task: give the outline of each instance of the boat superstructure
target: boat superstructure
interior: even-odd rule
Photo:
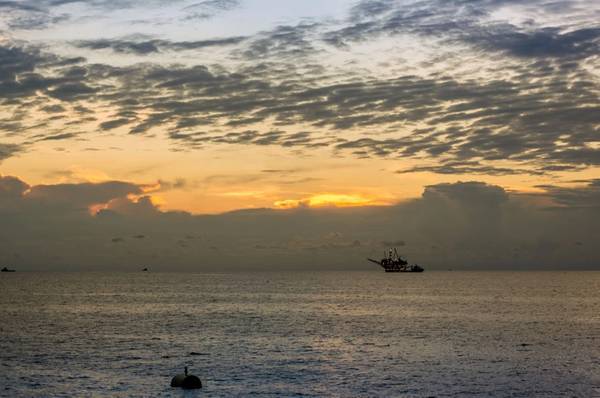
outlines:
[[[396,248],[390,248],[386,256],[386,253],[384,253],[384,257],[380,260],[376,260],[369,258],[367,259],[370,261],[381,266],[387,272],[422,272],[425,270],[417,264],[409,265],[407,261],[399,255]]]

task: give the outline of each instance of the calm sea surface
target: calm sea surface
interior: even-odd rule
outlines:
[[[0,275],[0,397],[69,397],[73,396],[142,397],[166,396],[183,397],[281,396],[384,397],[600,397],[600,272],[426,272],[422,274],[387,274],[375,271],[365,272],[190,274],[17,273]],[[200,392],[185,392],[169,388],[170,378],[187,366],[202,379],[206,387]]]

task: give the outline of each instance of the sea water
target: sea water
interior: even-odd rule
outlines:
[[[172,273],[18,273],[0,275],[0,396],[5,397],[178,397],[293,396],[316,397],[600,397],[600,272],[428,272],[420,274],[387,274],[375,271],[359,272],[188,274]],[[205,383],[202,391],[188,392],[168,387],[172,376],[182,372],[185,365]]]

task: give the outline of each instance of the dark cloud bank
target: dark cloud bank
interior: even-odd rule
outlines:
[[[269,209],[243,210],[217,215],[193,215],[183,212],[161,212],[144,195],[133,201],[127,195],[142,195],[143,187],[125,182],[117,182],[29,186],[18,178],[6,176],[0,179],[0,262],[31,270],[137,270],[146,265],[156,270],[217,271],[221,270],[356,269],[373,269],[364,259],[368,255],[378,255],[389,242],[395,242],[409,258],[431,269],[600,269],[600,255],[597,248],[600,243],[600,180],[589,181],[576,188],[545,186],[542,193],[534,195],[508,192],[500,187],[472,181],[427,186],[421,198],[387,207],[274,210]],[[89,207],[104,203],[95,215],[90,214]]]

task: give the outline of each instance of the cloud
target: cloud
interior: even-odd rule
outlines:
[[[0,9],[3,13],[5,23],[9,29],[42,29],[54,24],[60,23],[70,19],[70,15],[65,13],[59,14],[53,14],[43,2],[27,1],[0,1]]]
[[[30,95],[34,93],[36,88],[42,86],[44,79],[39,76],[31,74],[38,64],[48,62],[51,58],[50,56],[41,54],[37,49],[27,49],[11,46],[4,46],[0,45],[0,101],[9,98]],[[17,76],[22,77],[23,75],[24,79],[16,79]]]
[[[19,1],[0,1],[0,9],[4,13],[7,26],[11,29],[36,30],[44,29],[53,25],[84,18],[98,18],[115,11],[145,8],[163,8],[173,4],[186,3],[181,0],[167,2],[163,0],[23,0]],[[187,19],[208,19],[235,8],[239,5],[239,0],[206,0],[186,7],[182,10],[187,13]],[[59,11],[70,5],[76,5],[76,7],[67,7],[73,14]]]
[[[36,185],[29,188],[26,195],[26,199],[31,202],[42,203],[49,206],[55,205],[67,206],[76,210],[83,210],[88,211],[91,205],[107,203],[114,199],[125,197],[131,194],[140,194],[143,192],[140,186],[130,183],[118,181],[107,181],[109,182],[95,183],[63,184],[47,185]]]
[[[600,165],[599,150],[587,146],[599,132],[600,116],[597,79],[583,70],[570,74],[563,74],[561,62],[541,61],[513,71],[516,75],[510,80],[461,80],[443,75],[427,77],[411,75],[364,78],[332,83],[317,77],[305,84],[295,76],[275,69],[254,68],[240,73],[218,70],[202,65],[193,66],[142,64],[118,67],[97,64],[63,66],[60,58],[24,48],[4,48],[6,77],[0,85],[0,93],[6,101],[19,102],[50,97],[81,107],[86,100],[115,110],[113,118],[98,123],[99,130],[109,130],[125,126],[131,134],[145,135],[159,127],[179,149],[194,149],[209,144],[278,145],[284,147],[305,147],[329,146],[340,154],[348,153],[355,156],[406,157],[430,157],[439,163],[412,171],[432,171],[443,174],[467,172],[495,175],[517,173],[538,174],[551,171],[548,166]],[[510,170],[481,164],[507,158],[526,166]],[[20,130],[30,130],[26,110],[12,123]],[[312,131],[286,133],[283,128],[300,124],[310,126]],[[93,118],[83,112],[80,119],[71,119],[72,127],[89,123]],[[373,129],[396,131],[399,124],[408,134],[373,134]],[[281,128],[263,132],[252,128],[266,122]],[[40,106],[48,115],[47,123],[51,123],[56,109]],[[355,133],[349,138],[342,132],[352,129]],[[251,127],[236,131],[238,127]]]
[[[172,181],[159,180],[158,182],[159,188],[160,186],[160,191],[176,190],[189,188],[192,184],[189,182],[184,178],[178,178]]]
[[[550,185],[537,195],[508,192],[501,187],[474,181],[429,185],[420,198],[390,206],[339,208],[314,208],[307,206],[285,210],[262,209],[238,211],[216,215],[193,215],[183,212],[163,212],[153,204],[150,197],[142,195],[140,185],[116,181],[98,184],[29,185],[16,177],[0,176],[0,237],[3,243],[3,253],[19,253],[19,259],[14,265],[21,269],[137,269],[140,263],[151,265],[155,270],[168,270],[329,269],[370,269],[364,257],[378,254],[382,246],[398,246],[408,259],[424,265],[428,270],[453,268],[490,269],[597,268],[600,259],[596,250],[599,233],[598,180],[588,181],[585,185],[559,188]],[[86,206],[96,206],[97,212],[83,211]],[[192,237],[197,237],[192,244],[181,245]]]
[[[95,89],[83,83],[79,82],[68,82],[70,83],[61,84],[56,86],[48,91],[48,95],[55,98],[59,99],[63,101],[71,101],[88,97],[93,94],[97,91]]]
[[[537,187],[545,190],[544,195],[550,197],[554,203],[564,208],[572,209],[585,208],[591,208],[600,209],[600,179],[592,179],[594,180],[585,181],[585,185],[577,187],[565,187],[550,185],[541,185]]]
[[[351,10],[349,19],[343,27],[322,33],[324,42],[339,47],[347,47],[353,43],[368,40],[386,35],[398,36],[405,35],[438,39],[447,44],[463,44],[490,52],[503,53],[511,56],[523,58],[555,58],[580,60],[592,57],[598,53],[600,42],[600,31],[594,21],[594,14],[600,10],[597,6],[576,7],[574,2],[570,1],[547,2],[542,0],[530,2],[526,7],[510,0],[457,1],[429,0],[408,3],[389,0],[364,0],[358,2]],[[495,12],[511,8],[516,9],[519,14],[531,15],[527,22],[516,25],[495,18]],[[556,23],[561,20],[579,21],[578,24],[565,24],[557,26],[547,26],[546,18]]]
[[[230,10],[239,6],[241,0],[206,0],[190,5],[185,8],[187,10],[195,10],[199,9],[210,10]]]
[[[186,19],[208,19],[214,17],[219,14],[237,8],[240,4],[240,0],[205,0],[185,7],[183,10],[189,13]]]
[[[110,49],[115,52],[124,53],[129,53],[141,55],[146,55],[146,54],[159,52],[159,49],[155,41],[144,41],[140,42],[121,40],[116,39],[112,40],[108,39],[98,39],[96,40],[90,40],[75,42],[75,46],[79,48],[84,48],[93,50]]]
[[[76,101],[90,98],[97,90],[89,86],[84,82],[87,78],[85,69],[75,65],[80,62],[81,58],[63,58],[47,53],[41,52],[38,48],[30,47],[4,46],[0,45],[0,104],[5,104],[10,111],[10,106],[16,106],[27,101],[40,99],[40,94],[56,98],[65,101]],[[15,121],[27,120],[27,111],[22,110],[14,113],[19,116],[12,119]],[[44,111],[50,113],[56,113],[56,105],[48,108],[44,103]],[[60,69],[59,76],[51,75],[50,70]]]
[[[76,47],[95,50],[109,49],[117,53],[144,55],[166,51],[197,50],[208,48],[237,45],[247,39],[239,35],[238,37],[232,37],[193,41],[173,41],[154,39],[156,40],[137,41],[118,39],[103,39],[80,41],[73,43]]]
[[[100,131],[101,130],[111,130],[128,124],[132,122],[131,120],[124,118],[118,118],[120,119],[116,119],[103,122],[99,124]]]
[[[473,182],[444,183],[427,186],[423,194],[423,200],[437,201],[444,200],[455,202],[469,207],[474,206],[489,208],[495,208],[508,200],[508,195],[502,187],[491,185],[485,183],[473,181]]]
[[[477,161],[450,161],[438,165],[422,166],[416,166],[402,170],[396,172],[400,174],[420,172],[428,172],[446,175],[454,174],[473,175],[491,175],[496,176],[529,174],[534,175],[542,175],[546,172],[553,171],[571,170],[571,168],[563,166],[557,166],[553,168],[544,167],[541,171],[524,169],[483,165]]]
[[[364,0],[359,2],[353,6],[350,12],[351,20],[361,20],[373,18],[389,12],[394,9],[394,5],[392,2],[384,0]]]
[[[79,135],[76,133],[62,133],[58,134],[45,136],[39,139],[38,141],[56,141],[65,140],[77,137]]]
[[[322,25],[318,23],[303,23],[293,26],[285,25],[279,26],[269,31],[261,32],[248,42],[248,46],[241,53],[245,59],[254,61],[268,57],[272,57],[278,59],[296,59],[313,55],[317,50],[310,37]]]
[[[590,145],[598,134],[600,122],[598,79],[593,68],[600,32],[580,8],[566,1],[553,2],[536,1],[527,7],[508,0],[452,1],[428,0],[411,4],[388,0],[357,1],[345,20],[306,22],[277,26],[246,37],[229,37],[195,41],[174,41],[159,39],[93,39],[72,43],[78,48],[105,49],[127,55],[226,47],[232,60],[216,65],[187,65],[150,63],[121,65],[90,64],[80,57],[61,57],[28,45],[0,45],[0,103],[15,114],[0,124],[1,130],[30,141],[75,138],[56,134],[60,109],[89,109],[69,119],[69,126],[89,129],[94,123],[98,132],[117,130],[142,137],[157,135],[169,139],[173,150],[192,150],[211,145],[267,145],[298,149],[329,147],[335,156],[410,158],[418,160],[420,165],[404,172],[430,171],[438,174],[535,175],[600,166],[599,150]],[[416,74],[409,69],[396,73],[380,73],[329,66],[330,50],[342,57],[359,41],[400,36],[404,38],[435,40],[432,49],[448,45],[462,59],[477,57],[488,77],[462,75],[449,67],[443,72],[433,71],[431,65],[443,61],[426,58]],[[186,8],[185,12],[219,12],[240,6],[237,1],[203,1]],[[534,7],[540,8],[541,21],[505,21],[498,17],[500,11],[517,8],[528,16]],[[46,9],[60,3],[20,2],[23,13]],[[109,119],[96,120],[98,113],[89,113],[90,104],[109,113]],[[140,6],[140,1],[116,2],[114,8]],[[503,158],[517,166],[509,169],[492,164]],[[84,1],[89,7],[110,7],[105,1]]]
[[[4,160],[14,156],[23,151],[25,149],[21,146],[16,144],[12,144],[0,143],[0,163]]]
[[[13,200],[15,199],[19,199],[23,194],[30,186],[24,182],[17,177],[9,176],[0,176],[0,200],[2,200],[3,205],[7,199]]]
[[[531,31],[520,31],[516,27],[504,24],[491,28],[486,32],[478,34],[474,32],[463,38],[463,40],[487,50],[501,51],[517,57],[552,57],[565,59],[583,59],[597,54],[600,50],[600,28],[586,28],[565,32],[558,28],[543,28]]]
[[[219,135],[210,134],[202,132],[192,133],[185,133],[171,132],[168,137],[186,146],[198,147],[204,144],[211,143],[224,144],[257,145],[262,146],[279,145],[285,147],[307,147],[314,148],[322,146],[328,146],[326,142],[315,140],[309,132],[287,133],[283,131],[273,131],[262,133],[252,130],[248,130],[240,132],[231,132]]]

